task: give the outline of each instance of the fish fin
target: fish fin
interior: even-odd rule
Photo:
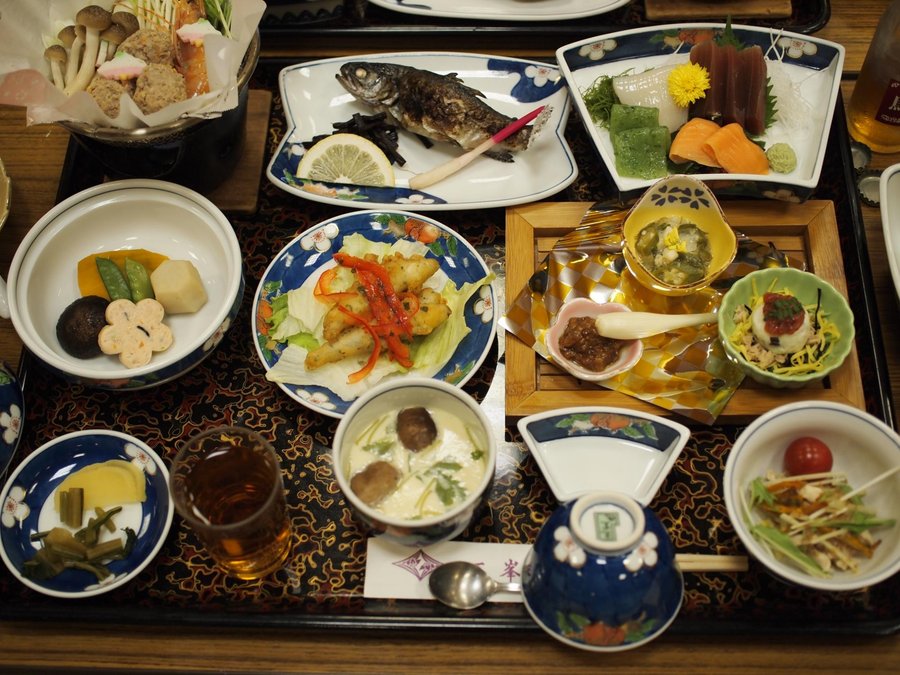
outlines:
[[[452,72],[442,76],[451,81],[456,85],[473,95],[485,99],[487,99],[483,92],[470,86],[465,84],[463,80],[459,78],[457,73]]]
[[[484,152],[484,155],[493,159],[501,162],[510,163],[514,161],[513,155],[510,151],[492,149]]]

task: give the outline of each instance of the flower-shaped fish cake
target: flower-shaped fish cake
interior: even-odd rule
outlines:
[[[139,367],[149,363],[153,352],[160,352],[169,348],[173,341],[173,335],[169,327],[161,323],[166,311],[156,299],[144,298],[136,304],[126,299],[118,299],[108,305],[105,316],[108,325],[101,329],[98,340],[100,347],[104,354],[117,355],[124,366],[131,368]]]

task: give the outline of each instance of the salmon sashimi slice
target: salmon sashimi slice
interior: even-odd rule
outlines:
[[[710,155],[714,156],[718,164],[728,173],[745,174],[765,174],[769,172],[768,161],[762,148],[748,139],[741,124],[733,123],[724,126],[707,139],[703,147]]]
[[[693,118],[683,125],[674,137],[670,148],[669,157],[672,162],[679,164],[691,161],[709,167],[719,167],[717,160],[705,147],[707,140],[720,130],[720,126],[711,120],[700,118]]]

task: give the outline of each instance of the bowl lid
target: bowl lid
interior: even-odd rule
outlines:
[[[574,504],[570,514],[570,531],[582,547],[596,554],[606,555],[626,552],[636,547],[644,533],[646,526],[644,513],[637,501],[625,494],[613,492],[598,492],[582,496]]]

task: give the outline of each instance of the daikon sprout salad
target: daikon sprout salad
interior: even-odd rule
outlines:
[[[843,46],[803,35],[753,27],[705,23],[657,26],[608,34],[565,45],[557,51],[557,60],[573,94],[574,103],[608,171],[621,193],[638,193],[658,179],[674,173],[698,174],[704,180],[729,182],[719,187],[731,193],[760,195],[782,199],[806,199],[820,176],[840,82],[844,56]]]

